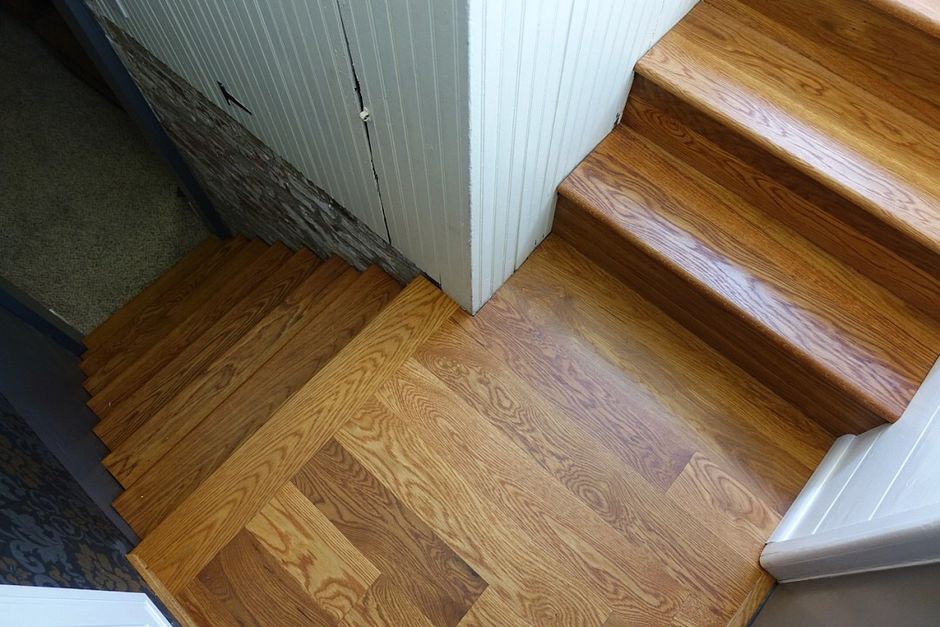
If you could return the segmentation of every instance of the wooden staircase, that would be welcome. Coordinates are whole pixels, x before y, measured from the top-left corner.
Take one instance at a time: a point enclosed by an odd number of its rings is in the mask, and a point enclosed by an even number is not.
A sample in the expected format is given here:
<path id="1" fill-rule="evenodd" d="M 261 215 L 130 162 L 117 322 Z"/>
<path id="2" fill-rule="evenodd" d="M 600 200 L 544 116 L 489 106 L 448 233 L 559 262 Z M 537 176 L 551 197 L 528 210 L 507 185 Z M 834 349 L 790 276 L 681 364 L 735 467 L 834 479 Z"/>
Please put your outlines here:
<path id="1" fill-rule="evenodd" d="M 622 122 L 561 185 L 554 230 L 834 433 L 858 432 L 898 418 L 940 352 L 940 46 L 927 5 L 897 1 L 704 0 L 641 59 Z"/>
<path id="2" fill-rule="evenodd" d="M 425 280 L 417 279 L 404 290 L 376 266 L 359 273 L 336 257 L 322 262 L 306 249 L 292 254 L 286 247 L 238 238 L 223 242 L 211 237 L 89 335 L 81 365 L 87 376 L 88 404 L 101 418 L 94 431 L 111 450 L 103 462 L 125 489 L 113 505 L 144 540 L 130 557 L 174 611 L 188 623 L 205 608 L 191 602 L 188 608 L 179 604 L 175 589 L 206 565 L 198 559 L 224 547 L 330 437 L 329 423 L 344 420 L 368 395 L 368 390 L 406 356 L 415 338 L 428 333 L 456 306 Z M 198 514 L 208 506 L 212 514 L 208 520 Z M 195 552 L 180 553 L 187 541 Z"/>
<path id="3" fill-rule="evenodd" d="M 143 539 L 129 557 L 181 622 L 196 625 L 494 625 L 745 624 L 773 582 L 757 565 L 762 545 L 834 438 L 898 418 L 940 350 L 940 179 L 940 63 L 937 15 L 913 0 L 760 1 L 705 0 L 641 60 L 622 122 L 560 187 L 555 231 L 475 318 L 421 277 L 403 289 L 375 266 L 359 273 L 344 262 L 246 239 L 208 240 L 88 336 L 82 364 L 100 438 L 111 449 L 104 462 L 124 488 L 114 505 Z"/>

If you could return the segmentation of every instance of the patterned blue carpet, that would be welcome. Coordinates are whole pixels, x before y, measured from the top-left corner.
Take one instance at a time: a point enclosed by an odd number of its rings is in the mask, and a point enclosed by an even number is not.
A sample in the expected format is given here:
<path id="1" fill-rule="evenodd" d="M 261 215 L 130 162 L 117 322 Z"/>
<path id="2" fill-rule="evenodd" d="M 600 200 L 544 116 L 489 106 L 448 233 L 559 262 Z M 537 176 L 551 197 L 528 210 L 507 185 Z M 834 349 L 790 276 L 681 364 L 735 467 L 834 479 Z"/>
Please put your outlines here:
<path id="1" fill-rule="evenodd" d="M 125 557 L 129 547 L 124 539 L 4 398 L 0 395 L 0 583 L 54 587 L 85 588 L 118 591 L 145 591 L 144 584 Z"/>

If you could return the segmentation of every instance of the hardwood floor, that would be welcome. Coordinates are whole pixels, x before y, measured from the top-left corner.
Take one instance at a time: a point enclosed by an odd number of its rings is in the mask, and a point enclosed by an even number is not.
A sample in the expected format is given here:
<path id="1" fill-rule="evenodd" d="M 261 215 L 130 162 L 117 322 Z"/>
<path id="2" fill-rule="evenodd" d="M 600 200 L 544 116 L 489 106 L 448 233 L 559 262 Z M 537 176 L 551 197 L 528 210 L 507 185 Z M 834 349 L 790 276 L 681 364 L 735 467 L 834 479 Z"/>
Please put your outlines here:
<path id="1" fill-rule="evenodd" d="M 831 442 L 832 435 L 557 236 L 550 236 L 476 317 L 470 317 L 422 279 L 395 295 L 380 273 L 332 274 L 336 287 L 310 321 L 235 390 L 215 386 L 222 399 L 152 465 L 141 463 L 139 475 L 115 505 L 144 537 L 132 558 L 184 622 L 202 625 L 480 625 L 725 624 L 768 588 L 756 560 L 765 540 Z M 162 436 L 122 451 L 130 463 L 154 457 L 146 450 L 164 441 Z M 211 365 L 193 381 L 213 382 Z"/>
<path id="2" fill-rule="evenodd" d="M 112 449 L 104 463 L 127 489 L 114 505 L 143 539 L 129 558 L 183 623 L 198 625 L 746 625 L 774 583 L 757 562 L 765 542 L 836 436 L 898 418 L 940 350 L 940 204 L 937 69 L 930 8 L 911 0 L 836 1 L 824 7 L 806 2 L 704 0 L 641 60 L 622 122 L 560 186 L 554 231 L 474 318 L 423 277 L 402 288 L 377 267 L 358 272 L 341 261 L 243 240 L 208 241 L 90 336 L 84 367 L 102 439 Z M 909 61 L 888 52 L 907 37 Z"/>

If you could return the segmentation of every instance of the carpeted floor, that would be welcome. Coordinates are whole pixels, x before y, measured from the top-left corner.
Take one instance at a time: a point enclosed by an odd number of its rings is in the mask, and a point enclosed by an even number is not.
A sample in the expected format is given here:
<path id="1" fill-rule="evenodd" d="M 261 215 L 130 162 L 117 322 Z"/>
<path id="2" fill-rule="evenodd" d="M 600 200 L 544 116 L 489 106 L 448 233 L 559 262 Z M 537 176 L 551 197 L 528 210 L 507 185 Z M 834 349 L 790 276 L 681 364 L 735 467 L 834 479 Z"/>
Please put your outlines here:
<path id="1" fill-rule="evenodd" d="M 208 235 L 199 218 L 176 192 L 176 184 L 168 168 L 153 154 L 127 116 L 65 69 L 30 30 L 0 11 L 0 275 L 48 307 L 82 333 L 87 333 Z"/>

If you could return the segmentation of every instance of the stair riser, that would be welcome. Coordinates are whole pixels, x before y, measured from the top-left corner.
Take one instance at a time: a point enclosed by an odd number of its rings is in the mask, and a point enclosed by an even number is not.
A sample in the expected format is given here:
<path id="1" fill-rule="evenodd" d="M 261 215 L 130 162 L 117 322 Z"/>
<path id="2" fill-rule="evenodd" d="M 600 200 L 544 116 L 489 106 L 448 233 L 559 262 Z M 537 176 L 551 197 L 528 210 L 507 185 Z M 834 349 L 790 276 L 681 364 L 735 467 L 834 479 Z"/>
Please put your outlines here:
<path id="1" fill-rule="evenodd" d="M 744 3 L 825 50 L 833 50 L 871 69 L 890 83 L 933 106 L 935 110 L 926 113 L 935 125 L 940 117 L 940 46 L 940 42 L 919 28 L 895 17 L 864 1 L 852 0 L 748 0 Z M 790 40 L 786 43 L 793 48 L 802 48 L 802 42 Z M 723 7 L 731 0 L 718 0 L 716 4 Z"/>
<path id="2" fill-rule="evenodd" d="M 763 382 L 774 391 L 799 407 L 833 433 L 858 433 L 897 418 L 897 416 L 880 416 L 846 391 L 826 381 L 821 374 L 805 363 L 785 345 L 709 296 L 708 292 L 687 281 L 676 269 L 669 267 L 634 241 L 621 237 L 612 226 L 570 199 L 559 195 L 553 230 L 594 261 L 638 291 L 661 309 Z"/>
<path id="3" fill-rule="evenodd" d="M 874 216 L 854 203 L 801 172 L 791 165 L 637 73 L 623 117 L 623 122 L 703 172 L 716 181 L 799 232 L 825 250 L 929 315 L 936 315 L 936 299 L 940 289 L 940 256 Z M 723 155 L 732 155 L 754 168 L 747 172 L 728 167 Z"/>

